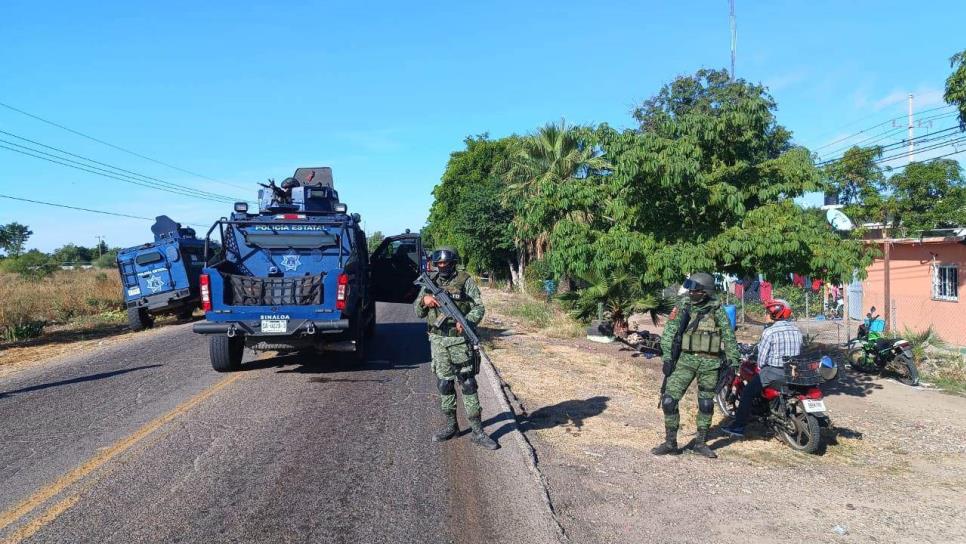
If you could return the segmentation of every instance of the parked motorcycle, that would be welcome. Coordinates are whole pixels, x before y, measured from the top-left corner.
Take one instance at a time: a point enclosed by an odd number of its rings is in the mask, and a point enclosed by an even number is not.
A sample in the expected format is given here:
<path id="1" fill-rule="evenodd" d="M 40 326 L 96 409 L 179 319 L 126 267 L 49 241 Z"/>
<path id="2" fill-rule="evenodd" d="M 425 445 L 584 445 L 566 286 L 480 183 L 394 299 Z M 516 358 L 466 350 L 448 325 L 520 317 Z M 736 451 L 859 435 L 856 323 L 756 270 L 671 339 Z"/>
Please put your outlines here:
<path id="1" fill-rule="evenodd" d="M 867 314 L 863 324 L 859 326 L 857 338 L 850 342 L 848 356 L 850 365 L 854 370 L 865 373 L 876 373 L 881 374 L 888 370 L 894 373 L 901 383 L 914 386 L 919 384 L 919 374 L 913 357 L 911 344 L 906 339 L 884 338 L 882 334 L 885 323 L 876 313 L 874 305 Z"/>
<path id="2" fill-rule="evenodd" d="M 818 385 L 834 378 L 838 368 L 829 357 L 824 356 L 819 360 L 793 358 L 787 361 L 785 368 L 785 383 L 779 386 L 765 387 L 752 409 L 752 417 L 774 432 L 777 436 L 794 450 L 810 454 L 818 452 L 822 445 L 821 428 L 831 426 L 831 421 L 823 399 L 823 394 Z M 757 345 L 740 344 L 742 362 L 737 372 L 731 368 L 727 369 L 719 379 L 716 400 L 719 409 L 730 417 L 734 418 L 744 387 L 759 371 L 756 360 Z"/>

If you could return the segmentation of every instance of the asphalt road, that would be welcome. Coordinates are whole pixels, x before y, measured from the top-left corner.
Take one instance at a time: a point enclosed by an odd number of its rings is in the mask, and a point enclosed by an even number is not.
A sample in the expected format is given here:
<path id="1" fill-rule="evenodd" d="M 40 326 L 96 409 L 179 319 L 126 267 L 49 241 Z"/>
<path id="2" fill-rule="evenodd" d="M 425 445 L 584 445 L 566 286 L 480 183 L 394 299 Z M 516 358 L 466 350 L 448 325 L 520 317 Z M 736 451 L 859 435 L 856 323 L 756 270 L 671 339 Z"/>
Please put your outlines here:
<path id="1" fill-rule="evenodd" d="M 9 542 L 555 542 L 556 536 L 538 485 L 515 438 L 510 414 L 499 410 L 492 384 L 484 378 L 481 389 L 488 429 L 504 446 L 495 453 L 478 449 L 464 436 L 439 446 L 428 439 L 441 422 L 424 326 L 416 322 L 408 305 L 380 305 L 376 336 L 366 365 L 354 366 L 331 354 L 282 356 L 247 361 L 241 372 L 225 375 L 210 370 L 206 340 L 183 325 L 138 334 L 129 342 L 27 368 L 0 379 L 0 541 Z"/>

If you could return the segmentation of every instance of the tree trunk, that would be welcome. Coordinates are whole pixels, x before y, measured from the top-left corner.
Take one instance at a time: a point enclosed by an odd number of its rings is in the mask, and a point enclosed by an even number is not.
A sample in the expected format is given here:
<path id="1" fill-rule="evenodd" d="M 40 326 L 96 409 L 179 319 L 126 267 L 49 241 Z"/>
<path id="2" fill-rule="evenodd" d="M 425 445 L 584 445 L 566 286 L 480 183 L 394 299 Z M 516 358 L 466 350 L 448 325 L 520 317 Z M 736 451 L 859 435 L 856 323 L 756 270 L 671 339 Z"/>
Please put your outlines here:
<path id="1" fill-rule="evenodd" d="M 510 274 L 510 291 L 513 291 L 516 286 L 519 285 L 519 274 L 517 266 L 512 260 L 508 259 L 507 262 Z"/>

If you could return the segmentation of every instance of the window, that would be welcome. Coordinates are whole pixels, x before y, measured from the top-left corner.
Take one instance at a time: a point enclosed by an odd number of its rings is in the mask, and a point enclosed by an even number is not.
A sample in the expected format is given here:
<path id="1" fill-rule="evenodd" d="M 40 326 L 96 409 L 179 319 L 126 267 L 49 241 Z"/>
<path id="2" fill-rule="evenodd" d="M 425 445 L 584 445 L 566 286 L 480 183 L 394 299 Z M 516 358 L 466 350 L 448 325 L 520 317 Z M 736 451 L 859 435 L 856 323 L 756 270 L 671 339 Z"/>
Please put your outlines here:
<path id="1" fill-rule="evenodd" d="M 953 301 L 958 301 L 958 266 L 955 264 L 937 264 L 933 266 L 932 289 L 932 298 L 936 300 Z"/>
<path id="2" fill-rule="evenodd" d="M 142 266 L 162 261 L 163 259 L 160 253 L 151 251 L 153 252 L 144 253 L 136 256 L 135 261 L 137 264 Z"/>

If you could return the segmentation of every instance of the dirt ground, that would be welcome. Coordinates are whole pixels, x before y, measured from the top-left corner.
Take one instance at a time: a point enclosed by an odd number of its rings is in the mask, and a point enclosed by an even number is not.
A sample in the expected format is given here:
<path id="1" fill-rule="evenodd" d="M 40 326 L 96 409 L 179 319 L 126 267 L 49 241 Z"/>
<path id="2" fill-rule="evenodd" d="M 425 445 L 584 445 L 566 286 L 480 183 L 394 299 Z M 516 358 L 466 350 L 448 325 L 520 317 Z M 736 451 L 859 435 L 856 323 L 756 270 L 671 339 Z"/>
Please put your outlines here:
<path id="1" fill-rule="evenodd" d="M 636 357 L 618 344 L 598 344 L 582 338 L 552 338 L 509 315 L 513 295 L 486 289 L 487 316 L 484 325 L 492 359 L 522 407 L 521 424 L 536 449 L 557 515 L 573 542 L 966 542 L 966 399 L 887 380 L 845 373 L 838 382 L 824 387 L 835 427 L 826 435 L 830 445 L 822 456 L 798 454 L 760 431 L 739 442 L 715 430 L 722 419 L 716 413 L 711 444 L 720 457 L 712 461 L 690 454 L 658 458 L 648 452 L 663 439 L 663 416 L 658 407 L 660 360 Z M 693 387 L 682 402 L 682 444 L 693 438 L 696 404 Z"/>
<path id="2" fill-rule="evenodd" d="M 131 332 L 126 322 L 122 319 L 99 320 L 95 319 L 80 319 L 69 324 L 47 327 L 39 338 L 9 343 L 0 343 L 0 377 L 26 367 L 37 364 L 64 355 L 112 345 L 130 340 L 134 334 L 147 335 L 180 322 L 172 316 L 161 316 L 156 319 L 154 329 L 137 333 Z"/>

